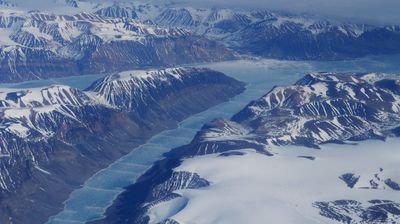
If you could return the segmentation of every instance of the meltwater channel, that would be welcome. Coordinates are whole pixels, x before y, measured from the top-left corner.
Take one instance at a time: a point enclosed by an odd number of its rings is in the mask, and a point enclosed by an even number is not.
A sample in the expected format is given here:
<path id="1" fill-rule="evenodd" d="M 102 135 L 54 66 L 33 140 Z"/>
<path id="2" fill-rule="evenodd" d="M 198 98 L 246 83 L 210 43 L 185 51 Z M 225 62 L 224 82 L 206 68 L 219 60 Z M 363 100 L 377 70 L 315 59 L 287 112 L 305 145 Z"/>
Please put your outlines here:
<path id="1" fill-rule="evenodd" d="M 173 148 L 189 143 L 203 124 L 217 118 L 229 118 L 240 110 L 251 101 L 260 97 L 277 85 L 285 85 L 292 84 L 307 73 L 322 71 L 347 72 L 373 72 L 400 73 L 400 66 L 398 66 L 400 55 L 394 56 L 384 56 L 370 57 L 348 61 L 311 62 L 307 61 L 280 61 L 276 60 L 236 61 L 209 64 L 195 65 L 195 66 L 212 68 L 247 83 L 246 91 L 227 102 L 216 106 L 196 115 L 192 116 L 180 123 L 178 128 L 165 131 L 153 137 L 145 144 L 134 149 L 127 155 L 116 161 L 108 167 L 100 171 L 85 182 L 82 188 L 73 191 L 64 203 L 64 210 L 58 214 L 50 218 L 47 224 L 77 224 L 101 218 L 107 207 L 111 205 L 113 200 L 128 186 L 134 183 L 136 179 L 148 169 L 153 163 L 161 158 L 163 154 Z M 82 88 L 82 79 L 78 77 L 72 77 L 68 79 L 55 80 L 54 83 L 72 85 L 79 82 L 78 88 Z M 88 86 L 93 77 L 84 77 Z M 40 82 L 31 84 L 25 84 L 23 87 L 33 85 L 40 86 Z"/>

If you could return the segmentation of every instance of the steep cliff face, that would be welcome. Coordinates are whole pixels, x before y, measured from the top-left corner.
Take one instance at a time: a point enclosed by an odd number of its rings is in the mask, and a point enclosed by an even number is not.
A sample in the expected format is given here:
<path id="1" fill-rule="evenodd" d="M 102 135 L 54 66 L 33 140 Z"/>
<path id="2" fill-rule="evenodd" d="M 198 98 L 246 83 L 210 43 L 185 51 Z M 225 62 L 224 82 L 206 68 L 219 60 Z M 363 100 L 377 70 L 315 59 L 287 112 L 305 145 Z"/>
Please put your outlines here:
<path id="1" fill-rule="evenodd" d="M 366 25 L 354 24 L 336 24 L 328 22 L 313 21 L 296 18 L 280 18 L 278 17 L 272 20 L 264 20 L 251 24 L 245 28 L 225 38 L 226 41 L 239 51 L 265 57 L 292 59 L 327 59 L 332 60 L 353 58 L 373 54 L 391 54 L 399 52 L 400 29 L 398 26 L 378 27 Z"/>
<path id="2" fill-rule="evenodd" d="M 19 46 L 14 47 L 4 48 L 0 48 L 0 62 L 1 82 L 12 82 L 36 79 L 41 78 L 60 77 L 70 75 L 80 75 L 79 69 L 73 61 L 57 56 L 53 51 L 32 48 L 28 48 Z M 43 75 L 45 70 L 48 75 L 49 76 Z"/>
<path id="3" fill-rule="evenodd" d="M 221 45 L 215 42 L 209 40 L 204 37 L 195 35 L 184 35 L 175 37 L 148 37 L 143 43 L 130 41 L 113 41 L 100 46 L 89 56 L 79 60 L 78 62 L 83 72 L 88 73 L 93 73 L 98 71 L 105 72 L 135 68 L 156 66 L 171 65 L 188 64 L 198 62 L 210 62 L 234 59 L 235 57 L 232 52 L 228 50 Z"/>
<path id="4" fill-rule="evenodd" d="M 239 213 L 262 215 L 253 211 L 265 212 L 266 200 L 274 201 L 276 197 L 281 197 L 284 204 L 296 203 L 293 215 L 290 206 L 270 215 L 280 220 L 291 220 L 300 211 L 304 211 L 304 217 L 309 217 L 310 211 L 319 215 L 318 220 L 328 218 L 332 221 L 352 223 L 372 223 L 395 222 L 399 220 L 398 202 L 386 200 L 372 200 L 365 203 L 359 201 L 359 189 L 385 190 L 385 194 L 371 194 L 375 197 L 386 197 L 398 189 L 398 176 L 393 169 L 394 162 L 384 156 L 393 149 L 382 149 L 382 159 L 373 160 L 379 152 L 374 146 L 365 150 L 366 156 L 356 156 L 365 151 L 343 150 L 347 153 L 351 152 L 353 157 L 340 157 L 344 152 L 338 149 L 318 150 L 307 149 L 303 151 L 293 148 L 284 148 L 283 145 L 297 145 L 318 148 L 327 143 L 351 144 L 355 141 L 371 139 L 383 139 L 397 136 L 400 123 L 399 111 L 400 105 L 400 86 L 398 76 L 371 73 L 367 74 L 352 74 L 319 73 L 307 75 L 292 86 L 276 87 L 263 97 L 249 104 L 229 121 L 219 119 L 203 126 L 190 144 L 171 150 L 164 159 L 159 161 L 121 195 L 107 211 L 105 219 L 92 223 L 177 223 L 175 219 L 188 220 L 208 209 L 207 203 L 217 203 L 219 195 L 224 193 L 226 198 L 234 197 L 238 194 L 246 195 L 252 198 L 240 197 L 231 202 L 243 201 L 244 206 L 233 206 L 224 204 Z M 318 184 L 313 184 L 313 174 L 327 181 L 326 187 L 336 192 L 340 188 L 340 195 L 358 200 L 320 201 Z M 318 199 L 303 199 L 290 187 L 298 183 L 308 189 L 313 189 L 310 196 Z M 374 173 L 360 164 L 345 166 L 355 157 L 359 158 L 362 164 L 380 164 L 379 172 Z M 207 217 L 226 220 L 235 215 L 220 213 L 202 214 L 200 222 L 207 223 Z M 189 185 L 196 176 L 197 189 L 207 187 L 199 191 L 191 191 Z M 261 210 L 244 208 L 257 200 L 254 204 L 261 206 Z M 355 173 L 335 174 L 347 169 L 359 170 Z M 294 167 L 300 170 L 294 175 L 286 173 Z M 279 212 L 291 214 L 289 219 L 279 216 Z M 321 166 L 325 167 L 323 172 L 315 172 Z M 347 188 L 354 188 L 356 192 L 348 193 Z M 293 194 L 296 196 L 286 198 L 285 194 Z M 248 193 L 254 188 L 260 192 Z M 336 198 L 333 192 L 329 198 Z M 211 180 L 201 175 L 211 176 Z M 244 215 L 243 220 L 251 220 Z M 277 205 L 272 203 L 272 209 Z M 212 192 L 208 194 L 200 192 Z"/>
<path id="5" fill-rule="evenodd" d="M 85 180 L 97 171 L 128 152 L 156 133 L 175 126 L 181 121 L 192 114 L 200 112 L 229 98 L 243 91 L 243 84 L 220 73 L 206 69 L 184 68 L 170 68 L 172 69 L 124 72 L 109 76 L 97 81 L 84 91 L 65 86 L 51 86 L 46 88 L 26 89 L 20 90 L 4 89 L 0 90 L 0 153 L 2 162 L 0 168 L 1 208 L 0 219 L 2 223 L 44 223 L 49 216 L 63 208 L 61 202 L 65 200 L 72 189 L 79 187 Z"/>

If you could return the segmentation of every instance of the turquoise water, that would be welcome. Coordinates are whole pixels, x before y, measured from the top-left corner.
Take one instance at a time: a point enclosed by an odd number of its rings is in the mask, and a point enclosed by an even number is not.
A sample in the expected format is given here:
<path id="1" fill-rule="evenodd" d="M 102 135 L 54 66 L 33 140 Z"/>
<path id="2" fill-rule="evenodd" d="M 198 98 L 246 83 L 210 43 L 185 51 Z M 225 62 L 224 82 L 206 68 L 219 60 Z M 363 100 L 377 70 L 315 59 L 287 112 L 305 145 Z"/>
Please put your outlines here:
<path id="1" fill-rule="evenodd" d="M 247 83 L 247 90 L 230 101 L 219 105 L 199 114 L 193 116 L 180 123 L 179 127 L 173 130 L 165 131 L 155 136 L 145 144 L 132 150 L 132 152 L 116 161 L 107 168 L 102 170 L 86 181 L 82 188 L 75 190 L 64 204 L 64 210 L 55 216 L 49 219 L 48 224 L 81 223 L 100 218 L 105 210 L 125 187 L 131 184 L 157 160 L 162 158 L 162 154 L 173 148 L 189 143 L 203 124 L 216 118 L 229 118 L 240 110 L 250 101 L 258 98 L 266 93 L 274 86 L 292 84 L 307 73 L 320 71 L 355 72 L 373 71 L 372 72 L 400 73 L 399 56 L 378 56 L 349 61 L 321 62 L 292 62 L 272 60 L 248 61 L 237 61 L 209 64 L 197 65 L 195 66 L 208 67 L 217 70 Z M 78 84 L 83 86 L 83 81 Z"/>

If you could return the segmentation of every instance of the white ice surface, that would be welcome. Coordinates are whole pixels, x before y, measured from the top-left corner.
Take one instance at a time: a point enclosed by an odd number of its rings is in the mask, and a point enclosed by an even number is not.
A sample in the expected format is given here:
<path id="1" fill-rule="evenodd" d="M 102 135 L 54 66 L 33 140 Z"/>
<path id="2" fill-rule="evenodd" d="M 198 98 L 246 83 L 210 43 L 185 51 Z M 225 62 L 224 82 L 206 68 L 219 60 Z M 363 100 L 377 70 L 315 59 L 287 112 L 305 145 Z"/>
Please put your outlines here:
<path id="1" fill-rule="evenodd" d="M 370 178 L 382 168 L 385 175 L 396 181 L 400 181 L 399 165 L 400 157 L 400 139 L 390 139 L 386 142 L 376 141 L 366 141 L 356 146 L 348 145 L 326 145 L 320 150 L 298 147 L 288 147 L 274 148 L 274 156 L 270 157 L 257 153 L 249 149 L 243 149 L 248 154 L 241 156 L 219 157 L 215 155 L 201 156 L 185 160 L 175 171 L 186 171 L 195 172 L 212 183 L 210 187 L 194 190 L 181 190 L 177 191 L 184 199 L 188 201 L 186 207 L 176 214 L 167 217 L 165 211 L 175 211 L 178 207 L 172 208 L 168 206 L 181 206 L 181 204 L 168 202 L 156 206 L 149 212 L 152 221 L 158 221 L 168 218 L 172 218 L 180 223 L 225 223 L 229 224 L 242 223 L 277 223 L 281 224 L 290 223 L 302 224 L 325 223 L 336 223 L 319 215 L 318 210 L 312 207 L 312 203 L 318 201 L 329 201 L 343 199 L 351 199 L 363 202 L 374 199 L 400 200 L 399 193 L 388 188 L 374 189 L 360 189 L 362 184 L 352 189 L 339 179 L 340 175 L 350 172 L 361 175 L 360 181 Z M 301 158 L 297 156 L 315 156 L 315 161 Z"/>
<path id="2" fill-rule="evenodd" d="M 10 39 L 10 34 L 11 36 L 12 30 L 10 29 L 4 28 L 0 28 L 0 46 L 7 46 L 16 45 L 18 44 L 14 42 L 14 41 Z"/>

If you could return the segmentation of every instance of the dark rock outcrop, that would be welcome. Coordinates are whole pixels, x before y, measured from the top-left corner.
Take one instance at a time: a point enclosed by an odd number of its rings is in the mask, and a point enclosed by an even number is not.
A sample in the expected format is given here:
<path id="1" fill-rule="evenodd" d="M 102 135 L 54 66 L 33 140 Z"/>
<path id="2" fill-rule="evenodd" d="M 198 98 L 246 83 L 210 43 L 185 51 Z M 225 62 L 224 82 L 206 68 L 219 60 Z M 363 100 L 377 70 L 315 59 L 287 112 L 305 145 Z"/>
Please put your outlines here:
<path id="1" fill-rule="evenodd" d="M 366 203 L 362 203 L 357 201 L 351 200 L 337 200 L 339 201 L 325 202 L 318 202 L 314 203 L 314 207 L 319 209 L 321 215 L 327 218 L 341 223 L 352 224 L 364 224 L 377 223 L 375 224 L 384 223 L 397 223 L 400 218 L 400 204 L 392 201 L 384 200 L 371 200 Z"/>
<path id="2" fill-rule="evenodd" d="M 348 173 L 341 175 L 339 178 L 344 181 L 349 188 L 353 188 L 354 186 L 358 181 L 360 177 L 361 176 L 356 176 L 355 174 L 351 173 Z"/>

